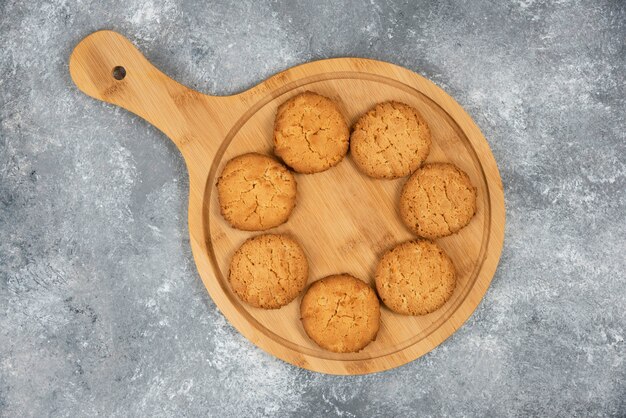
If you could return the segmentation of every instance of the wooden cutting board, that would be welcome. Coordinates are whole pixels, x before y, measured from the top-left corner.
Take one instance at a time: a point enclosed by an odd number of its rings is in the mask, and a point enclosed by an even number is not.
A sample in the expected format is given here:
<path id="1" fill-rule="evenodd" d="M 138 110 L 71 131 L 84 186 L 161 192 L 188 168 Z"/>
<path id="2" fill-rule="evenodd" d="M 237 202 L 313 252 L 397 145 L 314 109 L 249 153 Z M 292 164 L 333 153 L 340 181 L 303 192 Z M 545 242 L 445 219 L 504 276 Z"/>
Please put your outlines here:
<path id="1" fill-rule="evenodd" d="M 364 374 L 393 368 L 409 362 L 430 351 L 457 330 L 475 309 L 485 293 L 495 272 L 503 245 L 505 213 L 502 183 L 492 152 L 476 124 L 453 99 L 427 79 L 396 65 L 367 59 L 343 58 L 311 62 L 284 71 L 240 94 L 220 97 L 202 94 L 177 83 L 155 68 L 124 36 L 110 31 L 98 31 L 81 40 L 71 55 L 69 67 L 73 82 L 87 95 L 122 107 L 140 116 L 158 128 L 175 143 L 185 160 L 190 180 L 188 220 L 191 246 L 198 271 L 209 293 L 221 311 L 238 330 L 256 345 L 279 358 L 303 368 L 333 374 Z M 322 350 L 306 336 L 299 318 L 299 298 L 280 310 L 260 310 L 241 303 L 231 290 L 227 278 L 230 258 L 243 241 L 256 234 L 232 229 L 220 215 L 215 184 L 223 165 L 234 156 L 253 151 L 272 155 L 273 122 L 277 106 L 307 89 L 336 100 L 351 126 L 362 113 L 377 103 L 389 100 L 401 101 L 416 107 L 428 122 L 434 139 L 428 162 L 452 162 L 467 172 L 478 191 L 477 212 L 470 224 L 455 235 L 437 240 L 453 260 L 458 272 L 458 285 L 451 299 L 440 310 L 425 316 L 413 317 L 396 314 L 382 306 L 381 326 L 377 339 L 359 353 L 337 354 Z M 287 223 L 269 231 L 291 233 L 303 245 L 310 264 L 309 283 L 331 274 L 346 272 L 372 284 L 376 264 L 382 254 L 396 244 L 415 237 L 401 223 L 398 212 L 399 192 L 406 179 L 375 180 L 361 174 L 349 156 L 337 166 L 322 173 L 307 175 L 296 174 L 298 186 L 297 205 Z"/>

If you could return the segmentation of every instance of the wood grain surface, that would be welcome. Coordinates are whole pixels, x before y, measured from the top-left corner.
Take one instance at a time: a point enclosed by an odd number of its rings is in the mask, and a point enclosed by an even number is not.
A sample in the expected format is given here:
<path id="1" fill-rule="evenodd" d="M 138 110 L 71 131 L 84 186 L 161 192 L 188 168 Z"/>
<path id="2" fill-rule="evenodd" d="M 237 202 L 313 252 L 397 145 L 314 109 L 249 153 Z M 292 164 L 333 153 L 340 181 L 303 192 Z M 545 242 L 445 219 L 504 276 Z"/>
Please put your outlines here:
<path id="1" fill-rule="evenodd" d="M 485 293 L 495 272 L 503 245 L 505 216 L 503 190 L 497 166 L 487 142 L 474 122 L 454 100 L 430 81 L 406 69 L 388 63 L 358 58 L 341 58 L 312 62 L 289 69 L 240 94 L 220 97 L 206 95 L 192 90 L 171 79 L 157 69 L 122 35 L 109 31 L 99 31 L 88 36 L 77 45 L 70 58 L 70 73 L 77 87 L 90 96 L 122 107 L 140 116 L 164 132 L 177 146 L 185 160 L 190 180 L 188 220 L 191 246 L 199 274 L 213 300 L 232 324 L 253 343 L 275 356 L 300 367 L 331 374 L 364 374 L 393 368 L 413 360 L 433 349 L 458 329 L 473 312 Z M 478 191 L 477 212 L 469 225 L 456 234 L 437 241 L 452 258 L 458 272 L 458 285 L 451 299 L 439 310 L 426 316 L 412 317 L 396 314 L 383 307 L 379 334 L 376 340 L 359 353 L 337 354 L 322 350 L 306 336 L 299 318 L 300 297 L 279 311 L 257 309 L 240 302 L 231 290 L 227 279 L 229 260 L 241 243 L 256 233 L 234 230 L 221 217 L 216 195 L 215 182 L 224 164 L 232 157 L 254 151 L 272 155 L 273 122 L 277 107 L 291 97 L 308 89 L 334 99 L 351 125 L 363 113 L 378 102 L 389 100 L 401 101 L 418 108 L 432 130 L 433 145 L 427 162 L 452 162 L 467 172 Z M 396 244 L 415 237 L 401 224 L 398 212 L 399 192 L 406 179 L 376 180 L 361 174 L 349 156 L 339 165 L 322 173 L 306 175 L 296 174 L 298 185 L 297 205 L 287 223 L 269 231 L 293 235 L 304 248 L 310 264 L 309 283 L 331 274 L 348 273 L 372 284 L 376 263 L 384 252 Z M 119 72 L 115 67 L 123 67 L 126 75 L 121 79 Z"/>

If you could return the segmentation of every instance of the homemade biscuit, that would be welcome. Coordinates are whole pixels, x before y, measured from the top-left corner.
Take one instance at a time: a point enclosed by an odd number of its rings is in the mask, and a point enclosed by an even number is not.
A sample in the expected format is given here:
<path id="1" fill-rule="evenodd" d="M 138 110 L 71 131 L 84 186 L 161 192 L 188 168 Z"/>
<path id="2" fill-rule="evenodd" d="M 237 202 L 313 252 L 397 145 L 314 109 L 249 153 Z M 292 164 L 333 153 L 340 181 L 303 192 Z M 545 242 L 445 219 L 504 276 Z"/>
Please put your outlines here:
<path id="1" fill-rule="evenodd" d="M 350 139 L 350 151 L 353 159 L 360 171 L 371 177 L 392 179 L 407 176 L 418 168 L 428 156 L 431 144 L 431 134 L 428 126 L 423 118 L 416 109 L 403 103 L 392 101 L 378 104 L 362 116 L 355 124 Z"/>
<path id="2" fill-rule="evenodd" d="M 229 279 L 232 289 L 239 298 L 253 306 L 268 309 L 274 309 L 279 308 L 289 303 L 298 296 L 305 286 L 308 278 L 308 263 L 303 250 L 296 241 L 284 235 L 265 234 L 248 239 L 236 252 L 231 261 L 229 273 Z"/>
<path id="3" fill-rule="evenodd" d="M 323 171 L 339 163 L 344 157 L 348 151 L 349 132 L 346 122 L 337 105 L 332 100 L 312 92 L 308 91 L 290 99 L 279 107 L 276 116 L 274 130 L 274 152 L 289 166 L 299 173 L 314 173 Z"/>
<path id="4" fill-rule="evenodd" d="M 238 229 L 252 231 L 265 230 L 280 225 L 288 219 L 296 203 L 296 181 L 292 173 L 281 164 L 268 156 L 255 153 L 249 153 L 234 158 L 225 165 L 217 182 L 218 198 L 222 215 L 232 226 Z"/>
<path id="5" fill-rule="evenodd" d="M 375 339 L 380 323 L 380 308 L 379 301 L 373 289 L 362 281 L 346 274 L 340 274 L 326 277 L 313 283 L 306 292 L 301 303 L 301 317 L 304 328 L 309 337 L 321 347 L 330 351 L 342 353 L 359 351 Z"/>
<path id="6" fill-rule="evenodd" d="M 435 238 L 450 235 L 458 231 L 469 223 L 476 211 L 476 189 L 472 184 L 467 174 L 454 165 L 446 163 L 435 163 L 425 165 L 414 173 L 405 184 L 402 190 L 400 200 L 400 215 L 406 226 L 419 236 L 430 238 Z"/>
<path id="7" fill-rule="evenodd" d="M 432 312 L 442 307 L 452 294 L 456 285 L 456 277 L 454 265 L 450 259 L 438 245 L 428 240 L 416 240 L 400 244 L 383 255 L 377 267 L 375 279 L 377 291 L 384 304 L 394 312 L 407 315 L 424 315 Z"/>

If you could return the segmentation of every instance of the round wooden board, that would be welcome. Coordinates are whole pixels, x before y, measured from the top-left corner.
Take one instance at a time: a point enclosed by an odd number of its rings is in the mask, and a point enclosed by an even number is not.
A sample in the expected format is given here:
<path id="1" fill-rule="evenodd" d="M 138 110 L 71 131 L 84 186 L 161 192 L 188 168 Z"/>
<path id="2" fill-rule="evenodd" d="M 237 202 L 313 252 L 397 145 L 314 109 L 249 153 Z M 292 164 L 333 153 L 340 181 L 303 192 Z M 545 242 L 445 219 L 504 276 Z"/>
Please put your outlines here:
<path id="1" fill-rule="evenodd" d="M 121 106 L 143 117 L 159 128 L 176 143 L 186 161 L 190 177 L 189 226 L 194 257 L 202 280 L 221 311 L 240 332 L 262 349 L 292 364 L 319 372 L 338 374 L 361 374 L 390 369 L 409 362 L 430 351 L 457 330 L 472 313 L 484 295 L 495 272 L 503 244 L 505 214 L 502 184 L 495 161 L 486 140 L 472 120 L 454 100 L 431 82 L 408 70 L 388 63 L 364 59 L 346 58 L 318 61 L 291 68 L 240 94 L 226 97 L 207 96 L 180 85 L 158 71 L 122 35 L 102 30 L 87 37 L 77 46 L 70 60 L 70 71 L 77 86 L 89 95 Z M 382 306 L 381 327 L 376 340 L 358 353 L 336 354 L 323 350 L 306 336 L 299 318 L 299 298 L 279 310 L 256 309 L 240 301 L 233 293 L 228 282 L 229 260 L 246 238 L 259 234 L 232 229 L 221 217 L 214 184 L 224 165 L 230 158 L 252 151 L 272 155 L 272 130 L 277 107 L 291 97 L 308 90 L 330 97 L 338 103 L 351 126 L 361 114 L 377 103 L 389 100 L 401 101 L 417 108 L 429 124 L 434 139 L 428 162 L 452 162 L 467 172 L 477 190 L 477 212 L 468 226 L 452 236 L 437 240 L 453 260 L 458 273 L 458 284 L 453 296 L 442 308 L 429 315 L 414 317 L 396 314 Z M 309 283 L 331 274 L 348 273 L 373 285 L 374 270 L 381 254 L 398 243 L 415 238 L 401 223 L 398 212 L 399 193 L 406 179 L 376 180 L 361 174 L 349 156 L 339 165 L 322 173 L 306 175 L 296 174 L 298 189 L 297 205 L 288 222 L 267 232 L 290 234 L 302 244 L 310 264 Z M 116 66 L 124 66 L 128 75 L 122 80 L 113 79 L 111 71 Z"/>

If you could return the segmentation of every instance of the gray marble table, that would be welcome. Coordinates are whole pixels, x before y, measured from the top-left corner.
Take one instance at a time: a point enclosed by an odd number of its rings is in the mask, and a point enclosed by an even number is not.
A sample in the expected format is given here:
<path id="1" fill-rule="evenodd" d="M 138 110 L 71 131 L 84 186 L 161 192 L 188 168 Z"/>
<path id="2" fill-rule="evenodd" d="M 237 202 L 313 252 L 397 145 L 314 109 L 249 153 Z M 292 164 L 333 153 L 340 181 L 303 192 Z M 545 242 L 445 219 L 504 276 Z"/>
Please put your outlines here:
<path id="1" fill-rule="evenodd" d="M 626 89 L 626 2 L 618 0 L 579 1 L 363 2 L 333 2 L 202 1 L 0 0 L 0 416 L 344 416 L 626 416 Z M 189 248 L 186 215 L 188 181 L 182 158 L 162 134 L 137 117 L 79 93 L 69 78 L 67 62 L 71 49 L 83 36 L 105 27 L 126 34 L 160 69 L 183 83 L 206 93 L 227 94 L 241 91 L 290 66 L 326 57 L 359 56 L 394 62 L 426 76 L 450 93 L 474 118 L 491 145 L 503 177 L 508 219 L 503 257 L 491 287 L 474 315 L 458 332 L 431 353 L 401 368 L 371 376 L 344 377 L 322 375 L 295 368 L 262 352 L 235 331 L 216 308 L 199 279 Z"/>

